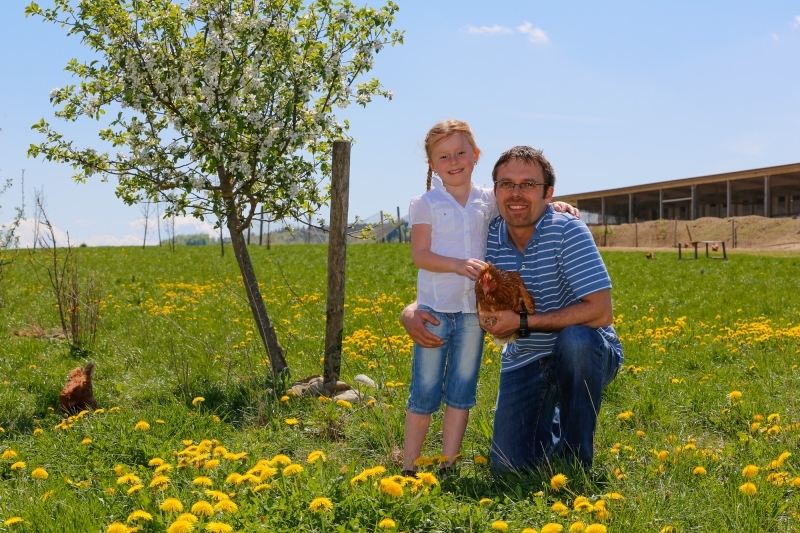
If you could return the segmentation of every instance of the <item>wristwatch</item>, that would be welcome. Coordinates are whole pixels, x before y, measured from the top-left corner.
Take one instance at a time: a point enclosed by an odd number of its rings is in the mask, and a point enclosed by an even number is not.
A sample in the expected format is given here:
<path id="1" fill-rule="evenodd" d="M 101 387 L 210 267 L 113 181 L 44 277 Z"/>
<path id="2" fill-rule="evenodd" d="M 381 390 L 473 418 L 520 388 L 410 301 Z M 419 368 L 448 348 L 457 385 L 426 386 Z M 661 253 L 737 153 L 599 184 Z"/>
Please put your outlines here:
<path id="1" fill-rule="evenodd" d="M 530 332 L 527 321 L 528 313 L 524 310 L 519 312 L 520 318 L 520 326 L 517 332 L 518 337 L 525 338 L 529 336 Z"/>

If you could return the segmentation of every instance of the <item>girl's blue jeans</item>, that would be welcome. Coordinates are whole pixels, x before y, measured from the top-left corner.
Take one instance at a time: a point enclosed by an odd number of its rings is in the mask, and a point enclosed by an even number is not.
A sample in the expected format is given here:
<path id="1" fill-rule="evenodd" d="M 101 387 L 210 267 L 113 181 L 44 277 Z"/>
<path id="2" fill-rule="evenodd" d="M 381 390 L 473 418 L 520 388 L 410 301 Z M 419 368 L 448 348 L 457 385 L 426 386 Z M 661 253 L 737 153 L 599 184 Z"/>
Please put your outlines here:
<path id="1" fill-rule="evenodd" d="M 434 311 L 425 305 L 418 308 L 429 312 L 439 320 L 440 324 L 436 326 L 426 322 L 425 327 L 445 342 L 440 348 L 425 348 L 415 345 L 412 367 L 412 375 L 407 409 L 414 414 L 425 415 L 431 414 L 439 410 L 442 403 L 457 409 L 469 409 L 475 405 L 477 384 L 483 346 L 484 332 L 480 327 L 477 313 L 445 313 Z"/>
<path id="2" fill-rule="evenodd" d="M 570 326 L 559 333 L 552 354 L 517 369 L 501 373 L 495 416 L 491 454 L 493 471 L 498 474 L 528 469 L 552 456 L 577 459 L 586 470 L 591 468 L 593 457 L 593 440 L 603 389 L 613 380 L 622 362 L 621 355 L 593 328 L 582 326 Z M 560 438 L 554 445 L 554 413 L 558 405 L 560 412 Z"/>

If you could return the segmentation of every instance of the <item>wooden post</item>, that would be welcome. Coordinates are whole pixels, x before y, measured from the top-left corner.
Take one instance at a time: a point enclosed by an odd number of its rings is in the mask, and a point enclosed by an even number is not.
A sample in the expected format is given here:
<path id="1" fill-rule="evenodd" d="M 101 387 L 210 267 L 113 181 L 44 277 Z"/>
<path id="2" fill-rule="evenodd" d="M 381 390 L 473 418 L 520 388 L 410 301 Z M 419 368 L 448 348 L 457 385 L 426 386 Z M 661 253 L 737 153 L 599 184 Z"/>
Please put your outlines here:
<path id="1" fill-rule="evenodd" d="M 731 218 L 731 245 L 732 249 L 736 247 L 735 236 L 735 222 L 733 218 Z"/>
<path id="2" fill-rule="evenodd" d="M 395 224 L 397 230 L 398 238 L 398 242 L 401 243 L 403 242 L 402 233 L 400 225 L 401 216 L 400 215 L 400 208 L 401 207 L 397 206 L 397 216 Z"/>
<path id="3" fill-rule="evenodd" d="M 223 223 L 221 219 L 220 220 L 220 235 L 221 253 L 221 257 L 224 257 L 224 248 L 223 227 Z"/>
<path id="4" fill-rule="evenodd" d="M 267 250 L 270 250 L 271 246 L 271 237 L 270 226 L 270 222 L 268 222 L 267 225 Z"/>
<path id="5" fill-rule="evenodd" d="M 341 357 L 344 319 L 346 241 L 349 193 L 350 161 L 351 142 L 347 141 L 334 141 L 333 146 L 333 155 L 331 185 L 331 196 L 327 297 L 325 347 L 324 360 L 324 383 L 335 383 L 339 378 L 341 366 Z"/>
<path id="6" fill-rule="evenodd" d="M 638 222 L 639 221 L 635 222 L 635 247 L 639 248 L 638 247 Z"/>
<path id="7" fill-rule="evenodd" d="M 380 226 L 381 230 L 380 235 L 381 235 L 380 240 L 380 242 L 385 242 L 384 223 L 384 213 L 381 209 L 380 214 Z"/>
<path id="8" fill-rule="evenodd" d="M 264 220 L 263 222 L 264 216 L 264 208 L 262 203 L 260 222 L 259 242 L 259 246 L 263 245 L 262 244 L 263 238 L 263 230 Z"/>

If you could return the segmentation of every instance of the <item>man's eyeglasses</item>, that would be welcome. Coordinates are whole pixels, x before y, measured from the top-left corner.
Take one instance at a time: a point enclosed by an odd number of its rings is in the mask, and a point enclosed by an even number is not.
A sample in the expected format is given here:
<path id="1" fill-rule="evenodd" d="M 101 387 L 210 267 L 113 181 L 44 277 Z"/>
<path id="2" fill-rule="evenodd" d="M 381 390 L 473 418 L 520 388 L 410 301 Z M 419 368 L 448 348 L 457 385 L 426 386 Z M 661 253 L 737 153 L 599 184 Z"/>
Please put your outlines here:
<path id="1" fill-rule="evenodd" d="M 503 193 L 512 193 L 517 186 L 521 193 L 525 193 L 532 192 L 538 186 L 546 184 L 533 181 L 524 181 L 520 183 L 515 183 L 509 180 L 504 180 L 496 182 L 496 188 Z"/>

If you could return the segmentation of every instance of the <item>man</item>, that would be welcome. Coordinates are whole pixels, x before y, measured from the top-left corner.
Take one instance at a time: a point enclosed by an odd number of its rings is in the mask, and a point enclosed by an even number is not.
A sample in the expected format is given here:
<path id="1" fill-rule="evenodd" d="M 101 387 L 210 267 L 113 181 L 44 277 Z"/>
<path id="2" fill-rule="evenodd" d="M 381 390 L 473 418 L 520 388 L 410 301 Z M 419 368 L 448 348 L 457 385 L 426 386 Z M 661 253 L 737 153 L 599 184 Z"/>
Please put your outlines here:
<path id="1" fill-rule="evenodd" d="M 502 154 L 492 172 L 496 202 L 501 217 L 490 223 L 486 260 L 505 270 L 518 271 L 535 301 L 536 312 L 528 316 L 510 311 L 480 312 L 483 329 L 498 337 L 507 337 L 516 331 L 520 336 L 515 343 L 504 345 L 492 443 L 492 470 L 501 473 L 529 468 L 552 455 L 577 459 L 586 470 L 591 468 L 593 457 L 593 438 L 603 390 L 615 376 L 623 358 L 621 345 L 614 331 L 609 276 L 588 229 L 579 219 L 565 213 L 557 213 L 550 204 L 554 192 L 555 174 L 542 152 L 526 146 L 518 146 Z M 437 345 L 439 339 L 425 330 L 424 323 L 436 321 L 412 304 L 403 311 L 403 324 L 413 339 L 423 345 Z M 556 405 L 560 410 L 560 438 L 554 447 L 552 430 Z"/>

